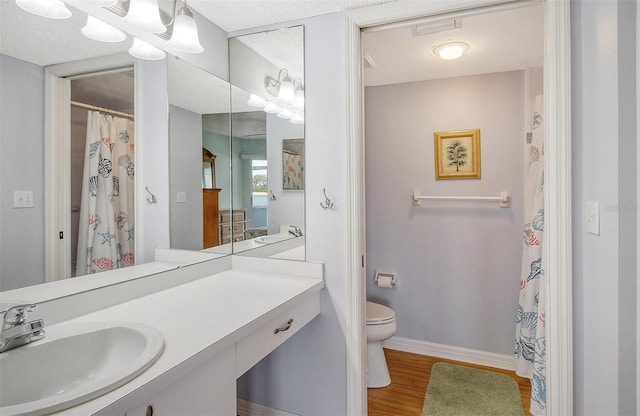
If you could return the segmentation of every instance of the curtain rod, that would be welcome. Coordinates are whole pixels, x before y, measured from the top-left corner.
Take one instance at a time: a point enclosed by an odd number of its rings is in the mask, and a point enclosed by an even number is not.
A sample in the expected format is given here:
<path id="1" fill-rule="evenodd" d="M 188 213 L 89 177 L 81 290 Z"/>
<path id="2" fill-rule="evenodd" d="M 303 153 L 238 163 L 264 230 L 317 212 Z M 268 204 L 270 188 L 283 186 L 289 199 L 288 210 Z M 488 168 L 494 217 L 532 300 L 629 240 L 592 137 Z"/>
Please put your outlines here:
<path id="1" fill-rule="evenodd" d="M 75 101 L 70 101 L 71 105 L 88 109 L 121 116 L 130 118 L 134 119 L 134 115 L 129 113 L 113 110 L 102 107 L 87 104 Z"/>

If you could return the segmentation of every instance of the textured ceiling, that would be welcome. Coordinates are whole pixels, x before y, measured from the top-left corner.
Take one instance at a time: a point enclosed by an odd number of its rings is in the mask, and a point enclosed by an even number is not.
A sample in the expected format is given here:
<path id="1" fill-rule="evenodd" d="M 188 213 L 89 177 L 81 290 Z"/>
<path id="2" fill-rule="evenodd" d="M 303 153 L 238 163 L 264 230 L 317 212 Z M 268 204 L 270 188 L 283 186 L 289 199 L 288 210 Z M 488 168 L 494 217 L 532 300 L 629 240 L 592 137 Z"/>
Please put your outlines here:
<path id="1" fill-rule="evenodd" d="M 527 6 L 462 17 L 460 28 L 417 36 L 413 34 L 413 25 L 387 30 L 363 32 L 363 51 L 376 63 L 376 67 L 364 67 L 365 85 L 369 86 L 393 84 L 470 75 L 526 69 L 543 65 L 543 17 L 542 2 Z M 469 44 L 470 48 L 460 59 L 445 62 L 433 53 L 433 48 L 449 41 L 462 41 Z M 451 18 L 441 22 L 451 22 Z"/>
<path id="2" fill-rule="evenodd" d="M 336 12 L 390 2 L 396 0 L 221 0 L 188 0 L 189 5 L 227 32 L 231 32 L 258 27 Z"/>

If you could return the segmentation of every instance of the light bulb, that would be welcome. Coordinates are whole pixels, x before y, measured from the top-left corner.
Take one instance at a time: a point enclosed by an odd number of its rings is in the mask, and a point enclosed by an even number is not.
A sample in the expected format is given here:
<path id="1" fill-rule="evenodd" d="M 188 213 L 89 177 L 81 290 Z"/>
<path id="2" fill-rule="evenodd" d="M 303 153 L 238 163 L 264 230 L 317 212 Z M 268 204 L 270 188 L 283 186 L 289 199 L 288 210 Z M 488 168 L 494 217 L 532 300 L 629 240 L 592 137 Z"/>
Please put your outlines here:
<path id="1" fill-rule="evenodd" d="M 287 75 L 282 81 L 280 87 L 277 98 L 287 102 L 291 102 L 294 98 L 294 87 L 291 78 Z"/>
<path id="2" fill-rule="evenodd" d="M 180 51 L 191 53 L 200 53 L 205 50 L 199 42 L 197 26 L 192 14 L 188 8 L 184 7 L 178 11 L 178 13 L 174 21 L 172 37 L 167 43 L 172 47 Z"/>
<path id="3" fill-rule="evenodd" d="M 152 45 L 137 38 L 134 38 L 133 45 L 129 50 L 129 54 L 137 58 L 145 60 L 160 60 L 166 57 L 166 53 L 158 48 Z"/>
<path id="4" fill-rule="evenodd" d="M 94 17 L 89 15 L 87 20 L 87 24 L 80 31 L 87 37 L 94 40 L 105 42 L 119 42 L 126 39 L 126 35 L 118 29 Z"/>
<path id="5" fill-rule="evenodd" d="M 58 19 L 65 19 L 71 17 L 72 13 L 61 0 L 16 0 L 16 4 L 22 9 L 35 15 L 47 18 Z"/>
<path id="6" fill-rule="evenodd" d="M 124 21 L 139 28 L 155 33 L 164 33 L 166 28 L 161 19 L 157 0 L 130 0 L 129 10 L 124 18 Z"/>

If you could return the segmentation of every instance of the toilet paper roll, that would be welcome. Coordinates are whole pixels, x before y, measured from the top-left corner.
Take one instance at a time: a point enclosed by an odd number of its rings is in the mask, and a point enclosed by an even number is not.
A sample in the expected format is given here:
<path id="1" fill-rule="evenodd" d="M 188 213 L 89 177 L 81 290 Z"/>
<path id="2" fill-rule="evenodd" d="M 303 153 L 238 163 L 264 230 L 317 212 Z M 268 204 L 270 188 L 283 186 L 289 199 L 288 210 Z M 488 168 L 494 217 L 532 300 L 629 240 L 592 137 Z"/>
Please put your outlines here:
<path id="1" fill-rule="evenodd" d="M 384 275 L 379 275 L 377 279 L 377 286 L 383 288 L 391 288 L 395 287 L 395 281 L 392 276 Z"/>

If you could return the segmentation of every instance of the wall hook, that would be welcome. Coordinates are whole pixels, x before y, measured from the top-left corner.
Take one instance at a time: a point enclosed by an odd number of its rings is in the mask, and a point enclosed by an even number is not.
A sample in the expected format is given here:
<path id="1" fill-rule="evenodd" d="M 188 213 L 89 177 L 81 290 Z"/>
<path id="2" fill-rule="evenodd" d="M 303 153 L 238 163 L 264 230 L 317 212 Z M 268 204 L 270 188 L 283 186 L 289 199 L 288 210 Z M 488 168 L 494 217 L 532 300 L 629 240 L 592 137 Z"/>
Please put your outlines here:
<path id="1" fill-rule="evenodd" d="M 151 192 L 148 188 L 149 187 L 145 187 L 146 192 L 148 192 L 151 197 L 152 198 L 147 197 L 146 199 L 148 203 L 153 204 L 157 203 L 157 201 L 156 196 L 152 193 Z"/>
<path id="2" fill-rule="evenodd" d="M 268 195 L 269 200 L 275 201 L 277 199 L 276 197 L 270 189 L 269 191 L 269 197 Z"/>
<path id="3" fill-rule="evenodd" d="M 327 189 L 323 188 L 323 192 L 325 197 L 325 201 L 320 203 L 320 206 L 325 209 L 333 209 L 334 205 L 334 203 L 327 197 L 326 190 Z"/>

